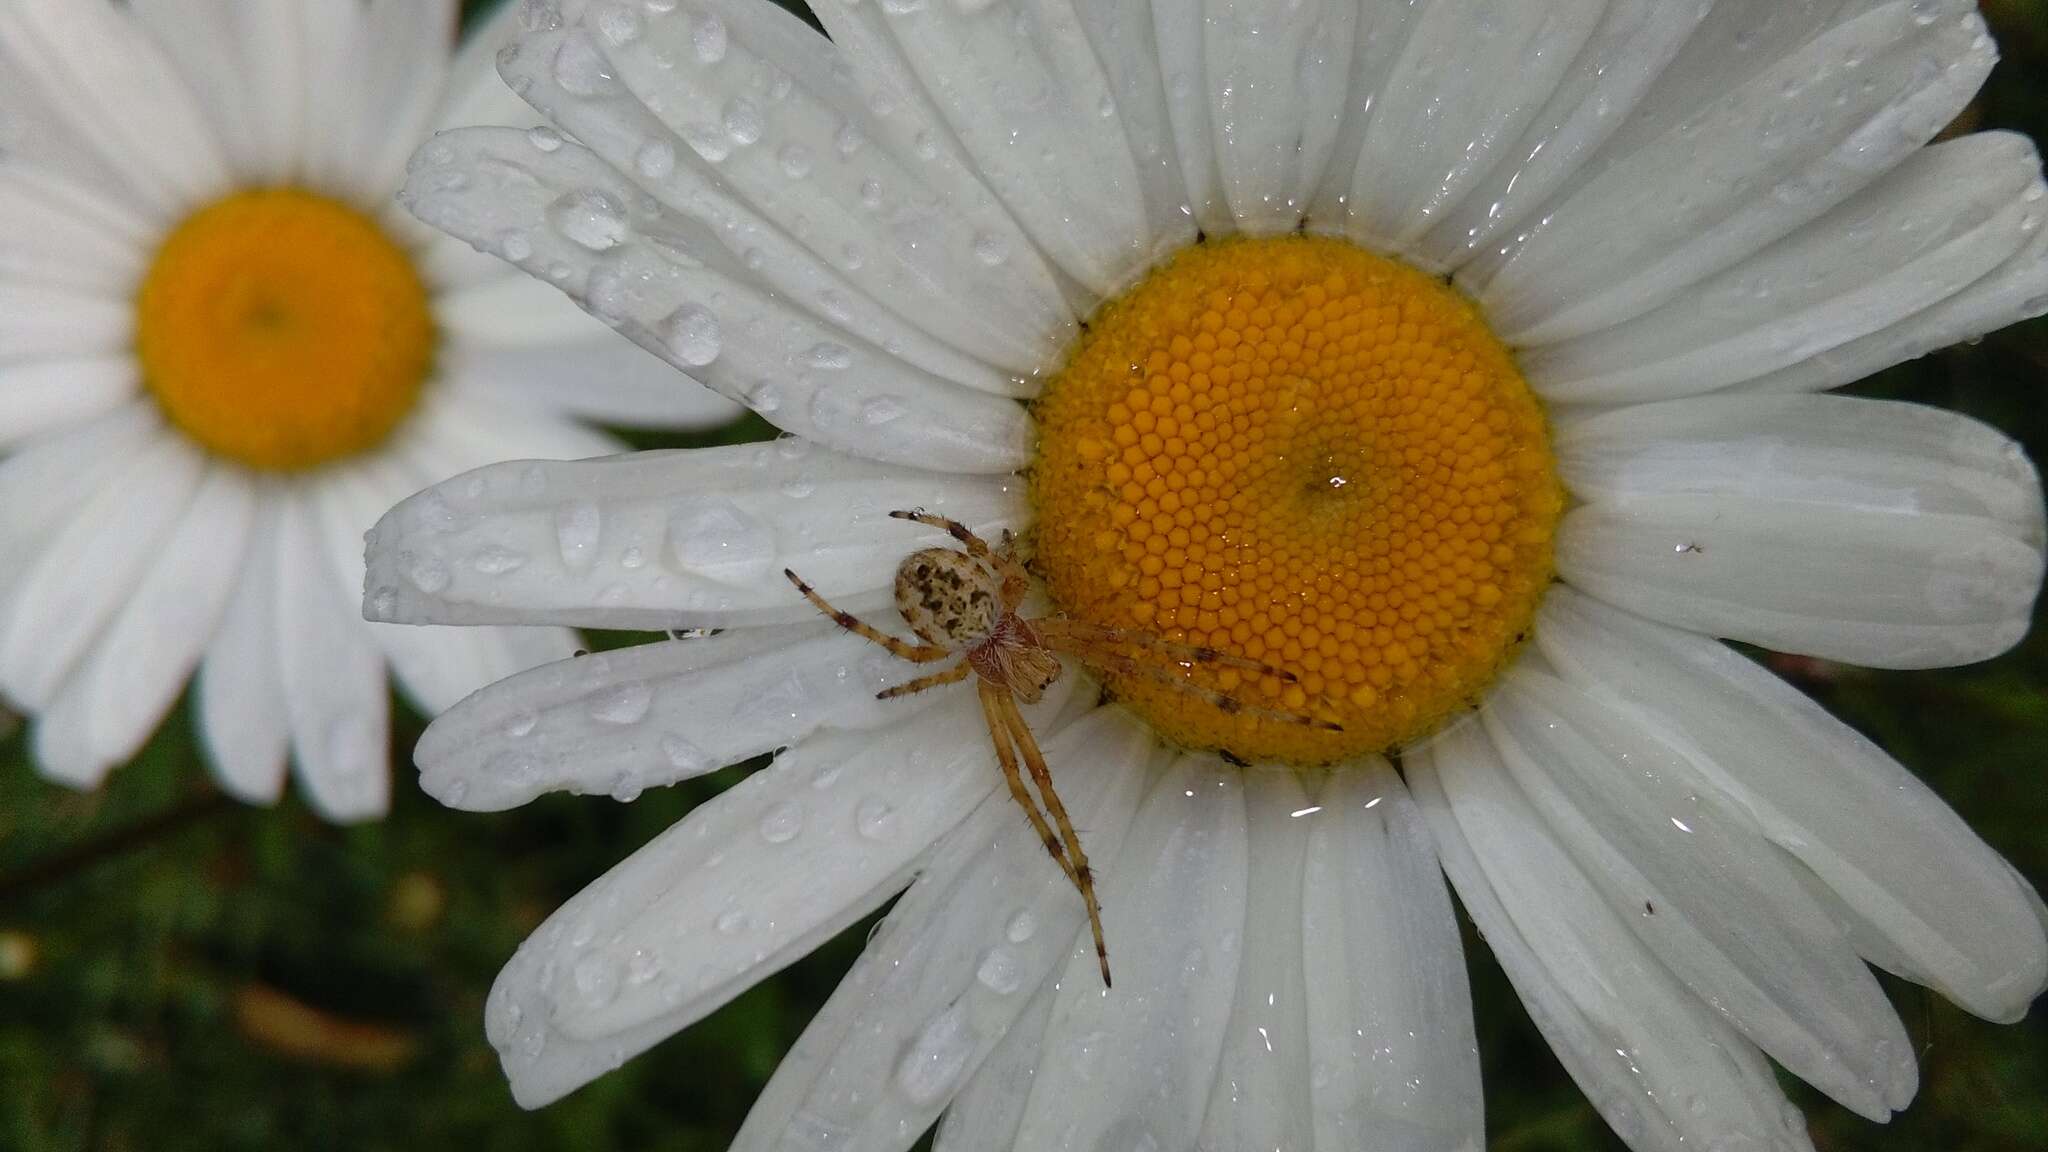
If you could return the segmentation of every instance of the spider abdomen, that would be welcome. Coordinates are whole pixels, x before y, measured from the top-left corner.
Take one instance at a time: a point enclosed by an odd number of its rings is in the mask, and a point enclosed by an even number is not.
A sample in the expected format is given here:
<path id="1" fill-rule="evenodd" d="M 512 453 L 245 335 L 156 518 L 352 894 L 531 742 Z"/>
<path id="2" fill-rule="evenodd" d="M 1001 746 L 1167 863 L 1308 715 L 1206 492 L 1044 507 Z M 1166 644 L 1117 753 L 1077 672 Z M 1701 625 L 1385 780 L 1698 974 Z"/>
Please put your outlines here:
<path id="1" fill-rule="evenodd" d="M 895 605 L 914 633 L 926 642 L 955 650 L 973 647 L 989 637 L 1003 616 L 999 584 L 980 564 L 963 552 L 938 547 L 914 552 L 899 565 L 895 583 Z"/>

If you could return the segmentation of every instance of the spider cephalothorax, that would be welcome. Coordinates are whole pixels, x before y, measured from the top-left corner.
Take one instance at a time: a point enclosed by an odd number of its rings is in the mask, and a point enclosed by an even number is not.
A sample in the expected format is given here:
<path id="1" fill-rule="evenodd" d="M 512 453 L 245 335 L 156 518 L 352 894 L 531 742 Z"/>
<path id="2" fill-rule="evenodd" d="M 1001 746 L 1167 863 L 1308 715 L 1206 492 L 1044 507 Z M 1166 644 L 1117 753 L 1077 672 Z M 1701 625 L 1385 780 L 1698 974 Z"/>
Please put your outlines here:
<path id="1" fill-rule="evenodd" d="M 1099 626 L 1059 616 L 1026 619 L 1017 612 L 1032 585 L 1029 573 L 1014 555 L 1014 542 L 1007 532 L 997 549 L 956 521 L 916 511 L 894 511 L 890 516 L 947 530 L 965 549 L 929 548 L 914 552 L 899 565 L 895 582 L 895 603 L 919 644 L 893 637 L 832 606 L 791 570 L 784 574 L 810 602 L 840 625 L 917 664 L 956 659 L 950 667 L 878 693 L 881 698 L 896 698 L 974 677 L 1006 784 L 1050 853 L 1084 899 L 1105 985 L 1111 983 L 1106 947 L 1091 869 L 1044 759 L 1017 705 L 1036 702 L 1064 671 L 1057 654 L 1070 655 L 1102 671 L 1160 681 L 1197 696 L 1228 712 L 1257 712 L 1286 723 L 1335 728 L 1314 718 L 1259 709 L 1185 679 L 1184 669 L 1206 664 L 1235 667 L 1293 682 L 1292 673 L 1202 647 L 1176 644 L 1151 634 Z"/>

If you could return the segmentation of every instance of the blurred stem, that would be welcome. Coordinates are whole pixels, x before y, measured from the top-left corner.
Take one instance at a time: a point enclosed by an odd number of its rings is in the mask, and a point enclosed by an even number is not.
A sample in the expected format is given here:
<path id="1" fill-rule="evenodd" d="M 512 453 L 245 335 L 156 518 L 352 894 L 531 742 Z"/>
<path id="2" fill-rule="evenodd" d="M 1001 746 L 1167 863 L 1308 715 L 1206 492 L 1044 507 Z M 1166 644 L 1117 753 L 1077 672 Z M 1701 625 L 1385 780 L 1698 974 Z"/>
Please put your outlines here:
<path id="1" fill-rule="evenodd" d="M 235 807 L 233 799 L 210 787 L 205 792 L 157 814 L 83 842 L 9 875 L 0 876 L 0 908 L 37 891 L 69 880 L 101 864 L 141 849 Z"/>

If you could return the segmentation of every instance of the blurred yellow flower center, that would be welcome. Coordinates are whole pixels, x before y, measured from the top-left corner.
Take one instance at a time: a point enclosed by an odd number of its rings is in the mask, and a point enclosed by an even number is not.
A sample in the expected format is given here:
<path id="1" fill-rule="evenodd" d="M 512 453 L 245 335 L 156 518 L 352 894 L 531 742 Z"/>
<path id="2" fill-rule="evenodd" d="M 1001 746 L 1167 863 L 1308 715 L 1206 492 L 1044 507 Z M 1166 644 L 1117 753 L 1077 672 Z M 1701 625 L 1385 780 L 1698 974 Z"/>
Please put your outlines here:
<path id="1" fill-rule="evenodd" d="M 138 295 L 137 343 L 145 382 L 171 421 L 208 451 L 267 471 L 307 469 L 376 447 L 412 409 L 430 367 L 434 332 L 427 294 L 410 257 L 371 218 L 335 200 L 293 189 L 265 189 L 234 194 L 196 212 L 172 232 L 156 256 Z"/>
<path id="2" fill-rule="evenodd" d="M 1105 626 L 1141 629 L 1289 670 L 1299 682 L 1205 666 L 1187 675 L 1254 708 L 1312 715 L 1343 726 L 1335 733 L 1230 709 L 1149 679 L 1111 675 L 1110 688 L 1169 740 L 1252 758 L 1318 765 L 1415 741 L 1476 700 L 1522 642 L 1553 571 L 1552 536 L 1563 505 L 1542 408 L 1471 303 L 1433 278 L 1341 240 L 1296 236 L 1194 245 L 1103 308 L 1037 404 L 1040 450 L 1032 475 L 1037 567 L 1062 611 Z"/>

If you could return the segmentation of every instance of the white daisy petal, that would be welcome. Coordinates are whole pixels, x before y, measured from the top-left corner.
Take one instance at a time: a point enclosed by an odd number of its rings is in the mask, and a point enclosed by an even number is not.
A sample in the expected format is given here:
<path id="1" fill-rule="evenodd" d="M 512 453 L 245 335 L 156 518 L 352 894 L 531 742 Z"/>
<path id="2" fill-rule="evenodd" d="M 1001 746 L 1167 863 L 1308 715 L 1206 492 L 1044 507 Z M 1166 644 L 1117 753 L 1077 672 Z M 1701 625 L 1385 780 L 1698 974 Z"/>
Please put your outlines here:
<path id="1" fill-rule="evenodd" d="M 9 591 L 4 627 L 0 627 L 0 689 L 31 712 L 43 709 L 141 580 L 155 553 L 191 500 L 205 465 L 202 456 L 179 437 L 159 435 L 146 449 L 126 459 L 117 474 L 90 501 L 70 512 L 65 522 L 26 564 L 20 582 Z"/>
<path id="2" fill-rule="evenodd" d="M 1889 326 L 1977 281 L 2009 258 L 2041 224 L 2044 195 L 2039 158 L 2027 138 L 2009 133 L 1983 133 L 1926 148 L 1910 157 L 1894 172 L 1823 217 L 1755 256 L 1678 294 L 1670 303 L 1620 325 L 1525 352 L 1519 362 L 1531 385 L 1552 402 L 1638 402 L 1707 392 L 1769 373 Z"/>
<path id="3" fill-rule="evenodd" d="M 1692 1148 L 1750 1147 L 1812 1152 L 1802 1119 L 1780 1090 L 1769 1064 L 1751 1044 L 1674 979 L 1632 933 L 1545 828 L 1477 725 L 1464 725 L 1404 757 L 1404 767 L 1462 903 L 1560 1060 L 1613 1130 L 1636 1152 L 1686 1152 Z"/>
<path id="4" fill-rule="evenodd" d="M 749 272 L 727 263 L 695 222 L 656 206 L 590 153 L 570 143 L 540 152 L 514 129 L 482 129 L 444 135 L 422 152 L 405 192 L 420 217 L 481 245 L 500 245 L 502 236 L 517 234 L 520 266 L 550 279 L 629 337 L 715 389 L 750 406 L 786 430 L 877 459 L 965 471 L 1010 471 L 1028 459 L 1028 418 L 1014 402 L 956 386 L 760 290 Z"/>
<path id="5" fill-rule="evenodd" d="M 332 141 L 347 144 L 348 150 L 332 157 L 332 170 L 349 175 L 350 185 L 365 203 L 383 203 L 400 183 L 407 160 L 437 116 L 457 20 L 457 0 L 371 0 L 364 14 L 356 74 L 346 77 L 335 89 L 353 94 L 356 103 L 352 122 L 344 122 Z"/>
<path id="6" fill-rule="evenodd" d="M 287 700 L 281 685 L 279 653 L 275 637 L 278 616 L 277 521 L 280 501 L 274 488 L 263 489 L 249 531 L 238 580 L 204 654 L 197 681 L 195 707 L 212 768 L 224 791 L 245 803 L 269 805 L 278 802 L 284 787 L 290 735 Z"/>
<path id="7" fill-rule="evenodd" d="M 389 701 L 384 662 L 355 608 L 353 589 L 342 589 L 329 564 L 316 510 L 301 492 L 286 493 L 276 527 L 276 619 L 271 636 L 278 654 L 281 686 L 287 707 L 294 762 L 309 803 L 331 822 L 350 822 L 381 816 L 389 805 Z"/>
<path id="8" fill-rule="evenodd" d="M 77 788 L 98 787 L 108 770 L 134 756 L 183 689 L 225 607 L 244 553 L 255 497 L 246 476 L 216 466 L 207 472 L 147 569 L 106 630 L 36 722 L 38 765 L 46 776 Z"/>
<path id="9" fill-rule="evenodd" d="M 1420 12 L 1427 9 L 1408 0 L 1359 0 L 1343 116 L 1321 183 L 1307 214 L 1309 225 L 1318 232 L 1340 233 L 1346 222 L 1351 191 L 1360 162 L 1361 151 L 1372 112 L 1418 24 Z M 1206 121 L 1207 111 L 1204 101 L 1180 101 L 1193 107 Z M 1168 36 L 1162 20 L 1162 45 Z"/>
<path id="10" fill-rule="evenodd" d="M 499 629 L 454 629 L 403 627 L 372 627 L 369 633 L 409 698 L 425 715 L 437 715 L 482 687 L 546 661 L 568 657 L 576 648 L 576 634 L 561 628 Z M 417 488 L 420 476 L 385 462 L 366 461 L 352 469 L 335 470 L 308 497 L 318 517 L 324 551 L 341 587 L 354 590 L 365 586 L 364 532 L 382 512 Z M 508 643 L 508 633 L 522 634 L 518 645 Z"/>
<path id="11" fill-rule="evenodd" d="M 1152 226 L 1145 217 L 1144 190 L 1110 81 L 1098 62 L 1070 0 L 988 0 L 979 3 L 821 4 L 813 11 L 862 82 L 891 100 L 920 91 L 1024 229 L 1062 270 L 1098 295 L 1113 293 L 1152 255 Z M 944 151 L 940 140 L 926 140 L 918 152 Z"/>
<path id="12" fill-rule="evenodd" d="M 127 356 L 98 356 L 34 362 L 0 369 L 0 449 L 23 444 L 54 429 L 67 428 L 108 413 L 132 398 L 138 390 L 139 381 L 135 361 Z"/>
<path id="13" fill-rule="evenodd" d="M 860 959 L 785 1058 L 734 1142 L 735 1151 L 775 1149 L 816 1136 L 869 1152 L 897 1152 L 910 1147 L 1006 1034 L 1057 965 L 1064 963 L 1077 937 L 1087 938 L 1083 903 L 1004 789 L 999 789 L 938 847 L 923 876 L 892 910 Z M 1043 743 L 1067 807 L 1085 821 L 1084 846 L 1094 859 L 1113 859 L 1145 791 L 1154 741 L 1149 731 L 1118 709 L 1102 709 Z"/>
<path id="14" fill-rule="evenodd" d="M 306 78 L 317 61 L 307 39 L 308 0 L 244 0 L 235 6 L 240 45 L 235 57 L 247 76 L 249 155 L 257 170 L 272 177 L 300 170 L 309 115 Z"/>
<path id="15" fill-rule="evenodd" d="M 1234 223 L 1224 194 L 1207 91 L 1203 21 L 1193 18 L 1194 5 L 1183 0 L 1155 0 L 1150 5 L 1162 82 L 1166 90 L 1166 109 L 1189 208 L 1198 226 L 1207 233 L 1221 235 L 1231 232 Z M 1145 123 L 1141 109 L 1135 124 Z"/>
<path id="16" fill-rule="evenodd" d="M 497 57 L 535 21 L 538 10 L 522 3 L 504 3 L 466 30 L 447 68 L 444 91 L 432 125 L 436 131 L 476 125 L 530 127 L 539 125 L 543 119 L 501 80 L 496 67 Z M 568 0 L 555 6 L 563 12 L 572 15 L 581 8 L 581 0 Z"/>
<path id="17" fill-rule="evenodd" d="M 478 811 L 507 810 L 552 790 L 624 796 L 689 778 L 800 742 L 820 729 L 867 730 L 901 722 L 941 699 L 944 693 L 921 693 L 897 701 L 877 701 L 875 693 L 927 671 L 827 622 L 738 630 L 568 659 L 511 677 L 447 710 L 427 729 L 415 751 L 423 789 L 449 807 Z"/>
<path id="18" fill-rule="evenodd" d="M 1062 974 L 1035 1084 L 1016 1145 L 1021 1149 L 1124 1147 L 1192 1148 L 1200 1131 L 1230 1020 L 1246 921 L 1248 853 L 1243 774 L 1211 755 L 1186 755 L 1155 784 L 1113 863 L 1100 869 L 1104 927 L 1116 970 L 1125 974 L 1112 993 L 1102 988 L 1092 942 L 1077 940 Z"/>
<path id="19" fill-rule="evenodd" d="M 1505 340 L 1516 345 L 1542 344 L 1579 336 L 1642 314 L 1676 297 L 1686 286 L 1731 265 L 1840 203 L 1931 138 L 1975 94 L 1996 55 L 1973 4 L 1943 0 L 1940 5 L 1851 5 L 1846 18 L 1814 35 L 1775 36 L 1766 24 L 1743 30 L 1763 51 L 1721 53 L 1722 66 L 1743 73 L 1740 87 L 1721 87 L 1735 77 L 1718 75 L 1712 88 L 1696 80 L 1683 54 L 1659 88 L 1645 98 L 1645 120 L 1614 139 L 1594 163 L 1543 211 L 1542 222 L 1504 249 L 1506 255 L 1474 261 L 1459 274 Z M 1664 119 L 1674 102 L 1668 89 L 1681 89 L 1704 100 L 1673 123 Z M 1647 124 L 1663 130 L 1646 139 Z M 1769 66 L 1749 71 L 1765 55 Z"/>
<path id="20" fill-rule="evenodd" d="M 1909 1102 L 1918 1084 L 1910 1040 L 1880 988 L 1825 908 L 1813 900 L 1747 817 L 1685 759 L 1626 713 L 1606 707 L 1555 678 L 1525 669 L 1511 671 L 1496 688 L 1481 717 L 1516 781 L 1618 916 L 1679 979 L 1787 1068 L 1858 1113 L 1880 1121 Z"/>
<path id="21" fill-rule="evenodd" d="M 1589 502 L 1567 514 L 1558 531 L 1558 570 L 1572 584 L 1622 608 L 1697 631 L 1874 667 L 1928 667 L 1982 660 L 2010 647 L 2025 633 L 2042 571 L 2043 524 L 2039 482 L 2020 448 L 1991 429 L 1938 410 L 1837 396 L 1711 397 L 1624 409 L 1567 425 L 1560 432 L 1560 465 L 1569 485 Z"/>
<path id="22" fill-rule="evenodd" d="M 1044 1037 L 1059 986 L 1049 980 L 1039 987 L 1036 994 L 945 1111 L 935 1137 L 935 1152 L 1006 1152 L 1014 1147 L 1036 1081 Z"/>
<path id="23" fill-rule="evenodd" d="M 0 609 L 10 605 L 19 580 L 30 570 L 48 541 L 78 516 L 80 509 L 98 496 L 114 478 L 162 434 L 162 419 L 155 405 L 136 402 L 39 438 L 0 460 Z"/>
<path id="24" fill-rule="evenodd" d="M 1499 160 L 1410 248 L 1420 263 L 1433 267 L 1456 268 L 1527 218 L 1629 120 L 1628 115 L 1712 9 L 1713 3 L 1686 4 L 1657 0 L 1616 0 L 1606 5 L 1593 34 L 1519 140 L 1494 150 Z"/>
<path id="25" fill-rule="evenodd" d="M 1897 956 L 1888 966 L 1932 985 L 1980 1016 L 2017 1021 L 2048 978 L 2048 940 L 2007 864 L 1925 785 L 1865 738 L 1766 670 L 1715 641 L 1628 616 L 1560 587 L 1547 597 L 1535 634 L 1543 653 L 1561 673 L 1589 691 L 1612 693 L 1640 712 L 1755 820 L 1768 838 L 1808 866 Z"/>
<path id="26" fill-rule="evenodd" d="M 1021 375 L 1053 365 L 1076 328 L 1053 276 L 1015 225 L 972 179 L 894 148 L 844 78 L 844 66 L 824 39 L 780 10 L 756 0 L 711 0 L 619 27 L 616 21 L 527 36 L 499 65 L 510 83 L 579 140 L 677 213 L 704 224 L 706 239 L 768 280 L 806 287 L 800 298 L 820 316 L 823 292 L 866 296 L 890 314 L 888 328 L 859 333 L 872 341 L 957 348 L 949 357 L 933 348 L 922 355 L 943 376 L 946 362 L 978 357 Z M 617 78 L 600 82 L 560 63 L 587 56 Z M 972 380 L 990 369 L 963 365 Z M 634 35 L 619 43 L 605 31 Z"/>
<path id="27" fill-rule="evenodd" d="M 1314 1120 L 1311 1099 L 1310 1031 L 1304 953 L 1304 880 L 1313 806 L 1293 769 L 1277 766 L 1247 770 L 1243 775 L 1248 857 L 1247 891 L 1259 893 L 1258 900 L 1247 899 L 1236 990 L 1198 1144 L 1199 1148 L 1308 1149 L 1313 1145 Z"/>
<path id="28" fill-rule="evenodd" d="M 598 321 L 577 307 L 567 306 L 562 291 L 543 279 L 521 273 L 494 259 L 497 274 L 438 294 L 434 304 L 436 321 L 458 346 L 516 350 L 544 349 L 587 336 Z"/>
<path id="29" fill-rule="evenodd" d="M 619 338 L 557 296 L 551 303 L 564 308 L 597 331 L 590 341 L 517 349 L 488 349 L 459 344 L 444 349 L 439 367 L 443 386 L 484 407 L 505 402 L 542 411 L 557 412 L 609 424 L 711 427 L 729 422 L 745 411 L 740 405 L 701 386 L 637 345 Z"/>
<path id="30" fill-rule="evenodd" d="M 704 1016 L 868 913 L 906 884 L 927 849 L 997 786 L 998 778 L 979 705 L 966 697 L 947 701 L 908 724 L 887 732 L 816 736 L 707 803 L 570 900 L 531 936 L 500 975 L 487 1003 L 486 1025 L 520 1103 L 531 1108 L 547 1103 Z"/>
<path id="31" fill-rule="evenodd" d="M 850 612 L 882 606 L 899 562 L 912 551 L 951 541 L 946 532 L 888 518 L 890 510 L 920 508 L 957 519 L 990 539 L 1025 524 L 1024 498 L 1016 478 L 959 477 L 867 463 L 789 441 L 571 463 L 514 462 L 492 466 L 428 489 L 389 512 L 374 530 L 369 551 L 369 618 L 406 623 L 565 623 L 577 626 L 643 628 L 717 627 L 808 620 L 817 615 L 781 574 L 789 567 Z"/>
<path id="32" fill-rule="evenodd" d="M 1373 105 L 1351 187 L 1347 233 L 1379 250 L 1407 251 L 1473 189 L 1544 108 L 1599 25 L 1605 6 L 1603 0 L 1577 0 L 1501 6 L 1486 0 L 1440 0 L 1422 10 Z"/>
<path id="33" fill-rule="evenodd" d="M 1153 251 L 1161 257 L 1194 240 L 1196 227 L 1172 124 L 1172 101 L 1168 98 L 1160 53 L 1153 0 L 1088 0 L 1074 8 L 1110 83 L 1117 112 L 1123 121 L 1144 194 Z"/>
<path id="34" fill-rule="evenodd" d="M 46 285 L 30 286 L 0 280 L 0 362 L 93 356 L 124 351 L 132 337 L 134 318 L 132 304 L 103 294 L 78 292 Z"/>
<path id="35" fill-rule="evenodd" d="M 1484 1147 L 1484 1116 L 1477 1045 L 1458 929 L 1423 817 L 1394 771 L 1376 758 L 1332 773 L 1311 814 L 1304 882 L 1303 963 L 1307 981 L 1314 1147 L 1330 1152 L 1367 1146 L 1391 1152 L 1477 1152 Z"/>
<path id="36" fill-rule="evenodd" d="M 1353 0 L 1207 0 L 1202 20 L 1204 92 L 1221 172 L 1221 189 L 1240 230 L 1253 235 L 1290 232 L 1299 225 L 1324 174 L 1345 110 L 1359 6 Z"/>
<path id="37" fill-rule="evenodd" d="M 129 9 L 169 59 L 192 92 L 200 111 L 211 127 L 227 168 L 242 181 L 276 175 L 265 170 L 253 142 L 250 124 L 256 112 L 257 95 L 249 90 L 248 69 L 241 64 L 238 24 L 243 6 L 240 0 L 126 0 Z"/>
<path id="38" fill-rule="evenodd" d="M 1825 350 L 1806 360 L 1738 386 L 1743 391 L 1823 391 L 1854 382 L 1890 366 L 2048 312 L 2048 228 L 2036 232 L 2031 242 L 2007 258 L 1997 269 L 1940 302 L 1862 338 Z"/>
<path id="39" fill-rule="evenodd" d="M 0 280 L 35 286 L 49 285 L 101 296 L 122 297 L 132 292 L 142 274 L 144 257 L 153 238 L 151 226 L 132 211 L 57 171 L 43 170 L 26 163 L 0 164 L 0 221 L 6 237 L 0 245 Z"/>
<path id="40" fill-rule="evenodd" d="M 219 192 L 229 177 L 214 136 L 189 89 L 149 34 L 124 8 L 99 0 L 17 0 L 0 9 L 0 60 L 41 91 L 43 103 L 107 171 L 123 174 L 123 188 L 139 202 L 165 214 Z"/>

